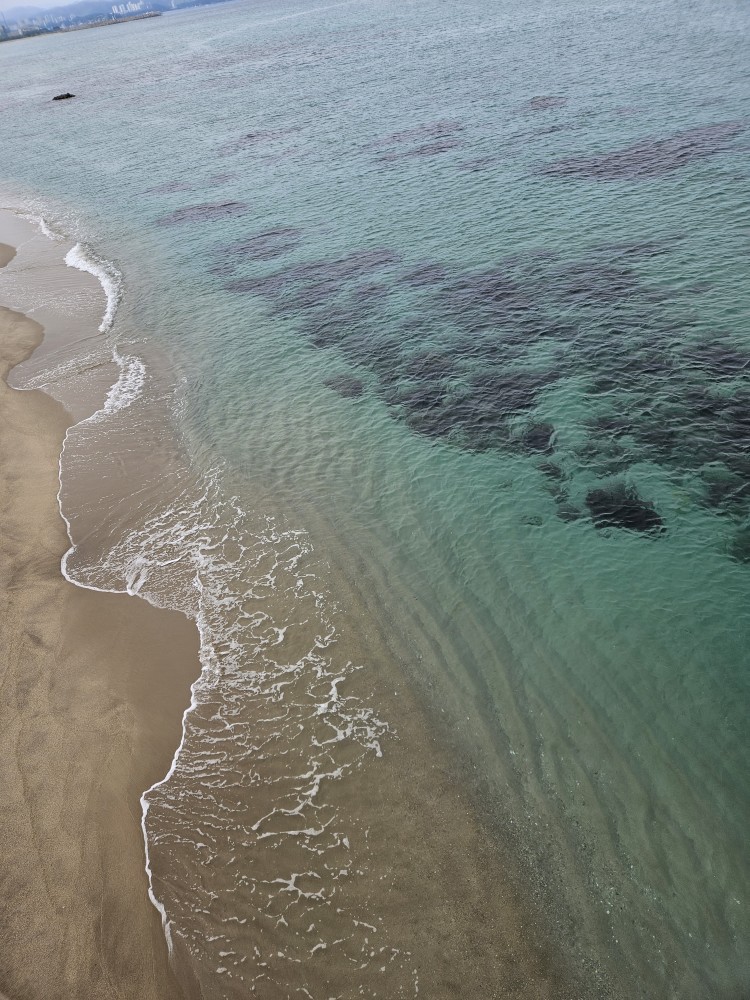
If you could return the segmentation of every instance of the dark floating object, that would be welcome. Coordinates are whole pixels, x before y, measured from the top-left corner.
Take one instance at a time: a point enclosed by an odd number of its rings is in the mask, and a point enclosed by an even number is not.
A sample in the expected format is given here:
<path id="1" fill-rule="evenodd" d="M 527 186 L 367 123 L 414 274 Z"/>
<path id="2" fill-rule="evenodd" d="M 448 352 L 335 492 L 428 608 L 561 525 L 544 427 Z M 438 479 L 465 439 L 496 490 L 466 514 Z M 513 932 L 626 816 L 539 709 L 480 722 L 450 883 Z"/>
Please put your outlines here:
<path id="1" fill-rule="evenodd" d="M 325 385 L 345 398 L 359 398 L 364 392 L 364 385 L 362 381 L 354 376 L 346 375 L 333 376 L 325 380 Z"/>
<path id="2" fill-rule="evenodd" d="M 74 98 L 75 96 L 74 94 L 67 92 L 66 93 L 60 94 L 52 98 L 53 101 L 58 101 L 70 99 Z"/>
<path id="3" fill-rule="evenodd" d="M 190 222 L 214 221 L 242 214 L 250 207 L 244 202 L 229 201 L 229 202 L 193 205 L 178 209 L 158 219 L 156 224 L 164 226 L 180 224 Z"/>
<path id="4" fill-rule="evenodd" d="M 746 124 L 741 121 L 729 121 L 704 125 L 685 130 L 663 139 L 644 140 L 619 150 L 595 155 L 567 157 L 545 165 L 539 171 L 546 176 L 579 177 L 601 180 L 637 180 L 659 177 L 676 170 L 695 160 L 705 158 L 724 151 L 732 141 L 746 130 Z"/>
<path id="5" fill-rule="evenodd" d="M 596 528 L 612 527 L 641 532 L 660 533 L 666 530 L 663 520 L 651 504 L 641 498 L 633 487 L 620 482 L 605 488 L 590 490 L 586 497 L 586 502 Z"/>

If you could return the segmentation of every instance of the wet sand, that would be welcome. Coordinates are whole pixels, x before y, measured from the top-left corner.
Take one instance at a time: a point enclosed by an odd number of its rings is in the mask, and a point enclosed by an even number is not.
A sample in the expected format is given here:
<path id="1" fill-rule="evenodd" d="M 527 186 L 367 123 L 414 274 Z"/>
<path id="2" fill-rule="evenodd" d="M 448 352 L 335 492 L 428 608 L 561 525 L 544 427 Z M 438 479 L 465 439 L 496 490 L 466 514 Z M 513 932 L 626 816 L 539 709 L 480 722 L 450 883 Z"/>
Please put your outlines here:
<path id="1" fill-rule="evenodd" d="M 7 373 L 42 341 L 42 326 L 18 313 L 0 307 L 0 785 L 3 794 L 0 821 L 0 997 L 38 999 L 134 997 L 164 1000 L 181 996 L 169 967 L 160 918 L 147 897 L 139 794 L 166 773 L 180 737 L 182 712 L 189 701 L 189 685 L 198 672 L 198 640 L 194 625 L 176 613 L 156 610 L 139 599 L 80 590 L 62 577 L 59 564 L 69 542 L 57 505 L 58 459 L 68 419 L 63 407 L 41 392 L 20 392 L 7 387 Z M 2 245 L 0 259 L 5 264 L 13 255 Z"/>

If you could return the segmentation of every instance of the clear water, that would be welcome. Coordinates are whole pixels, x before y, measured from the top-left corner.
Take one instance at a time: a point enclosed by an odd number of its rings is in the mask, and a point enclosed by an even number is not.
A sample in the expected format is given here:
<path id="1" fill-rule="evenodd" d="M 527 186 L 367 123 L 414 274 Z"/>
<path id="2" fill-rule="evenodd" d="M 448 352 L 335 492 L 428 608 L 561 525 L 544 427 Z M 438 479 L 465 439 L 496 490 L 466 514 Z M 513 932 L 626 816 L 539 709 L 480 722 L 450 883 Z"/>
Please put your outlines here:
<path id="1" fill-rule="evenodd" d="M 188 987 L 212 996 L 269 995 L 413 995 L 426 978 L 375 889 L 387 848 L 362 837 L 399 711 L 382 700 L 383 677 L 406 679 L 483 825 L 514 857 L 535 907 L 547 916 L 595 995 L 737 998 L 750 989 L 745 842 L 748 818 L 747 664 L 750 563 L 750 288 L 746 261 L 750 224 L 748 7 L 740 2 L 388 3 L 235 3 L 117 27 L 1 46 L 4 182 L 17 198 L 110 261 L 123 276 L 122 299 L 105 344 L 117 343 L 123 379 L 146 357 L 139 398 L 75 429 L 63 473 L 63 499 L 77 545 L 67 568 L 81 583 L 129 590 L 188 611 L 202 626 L 204 670 L 172 773 L 145 797 L 152 888 Z M 125 516 L 117 489 L 88 503 L 76 485 L 103 452 L 132 499 Z M 364 927 L 376 919 L 397 955 L 385 975 Z M 358 888 L 340 888 L 332 872 L 364 871 Z M 78 96 L 58 106 L 47 98 L 65 89 Z M 313 962 L 325 950 L 327 984 Z"/>

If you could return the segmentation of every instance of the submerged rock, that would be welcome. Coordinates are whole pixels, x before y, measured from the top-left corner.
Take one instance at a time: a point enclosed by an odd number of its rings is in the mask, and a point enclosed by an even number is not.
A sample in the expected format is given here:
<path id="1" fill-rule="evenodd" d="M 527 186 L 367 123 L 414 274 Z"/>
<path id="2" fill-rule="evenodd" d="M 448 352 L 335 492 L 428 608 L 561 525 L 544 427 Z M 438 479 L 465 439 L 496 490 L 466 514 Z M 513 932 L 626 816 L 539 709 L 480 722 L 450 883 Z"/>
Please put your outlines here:
<path id="1" fill-rule="evenodd" d="M 660 533 L 666 530 L 663 520 L 652 505 L 640 497 L 634 488 L 620 482 L 607 487 L 591 490 L 586 496 L 586 502 L 596 528 L 612 527 L 641 532 Z"/>

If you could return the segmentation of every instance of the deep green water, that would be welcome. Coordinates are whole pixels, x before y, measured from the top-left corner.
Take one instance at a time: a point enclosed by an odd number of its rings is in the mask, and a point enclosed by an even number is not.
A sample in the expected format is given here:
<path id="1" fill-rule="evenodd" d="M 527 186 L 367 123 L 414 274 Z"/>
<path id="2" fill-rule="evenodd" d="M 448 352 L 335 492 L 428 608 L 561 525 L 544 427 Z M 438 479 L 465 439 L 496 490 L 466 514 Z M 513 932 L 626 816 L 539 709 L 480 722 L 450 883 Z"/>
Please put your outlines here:
<path id="1" fill-rule="evenodd" d="M 177 771 L 149 799 L 152 822 L 177 809 L 183 838 L 203 809 L 199 783 L 238 770 L 232 740 L 252 765 L 243 723 L 207 761 L 214 719 L 263 697 L 275 703 L 283 664 L 305 680 L 329 622 L 367 674 L 367 642 L 346 644 L 353 606 L 416 688 L 452 756 L 472 771 L 465 784 L 489 827 L 524 825 L 525 864 L 548 873 L 549 893 L 570 897 L 576 952 L 609 969 L 616 995 L 741 998 L 750 990 L 748 942 L 748 587 L 750 583 L 750 160 L 748 8 L 737 2 L 363 2 L 340 4 L 234 3 L 119 27 L 0 45 L 3 183 L 12 196 L 118 269 L 123 294 L 108 342 L 162 353 L 161 386 L 175 386 L 179 434 L 191 470 L 176 504 L 151 504 L 101 558 L 109 583 L 80 561 L 81 580 L 129 587 L 193 612 L 203 625 L 207 679 Z M 183 934 L 207 996 L 243 995 L 186 914 L 199 897 L 186 855 L 174 901 L 163 899 L 175 935 Z M 367 753 L 387 732 L 377 705 L 364 705 L 356 743 Z M 214 854 L 234 858 L 239 828 L 211 792 L 211 816 L 224 816 Z M 272 579 L 274 613 L 245 606 Z M 277 628 L 296 636 L 283 663 L 271 649 Z M 231 666 L 211 676 L 225 628 Z M 258 658 L 273 667 L 271 688 L 257 677 Z M 52 105 L 48 97 L 66 89 L 76 100 Z M 116 434 L 127 437 L 131 410 L 124 410 Z M 277 990 L 285 989 L 283 962 L 273 973 Z M 80 441 L 96 448 L 93 424 Z M 357 996 L 358 981 L 335 995 Z"/>

